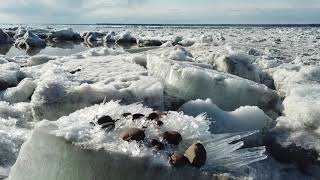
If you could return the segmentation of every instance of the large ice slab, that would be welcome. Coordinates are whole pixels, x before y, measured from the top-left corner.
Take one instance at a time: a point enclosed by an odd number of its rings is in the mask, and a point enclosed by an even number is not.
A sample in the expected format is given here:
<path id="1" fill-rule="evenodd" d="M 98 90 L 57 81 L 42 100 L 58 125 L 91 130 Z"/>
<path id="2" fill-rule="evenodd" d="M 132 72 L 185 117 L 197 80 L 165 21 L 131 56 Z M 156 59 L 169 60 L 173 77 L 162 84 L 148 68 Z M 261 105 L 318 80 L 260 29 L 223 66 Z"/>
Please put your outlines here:
<path id="1" fill-rule="evenodd" d="M 154 108 L 162 109 L 163 87 L 159 81 L 152 77 L 148 76 L 147 70 L 136 64 L 130 63 L 125 60 L 126 56 L 111 56 L 92 57 L 88 57 L 84 59 L 74 58 L 61 59 L 50 62 L 42 66 L 42 68 L 34 67 L 30 68 L 28 74 L 35 76 L 39 76 L 38 85 L 32 97 L 33 111 L 36 119 L 40 120 L 45 119 L 49 119 L 53 120 L 83 107 L 89 106 L 93 104 L 100 103 L 105 99 L 106 101 L 113 100 L 120 100 L 124 103 L 142 102 L 147 105 Z"/>
<path id="2" fill-rule="evenodd" d="M 199 100 L 190 101 L 181 106 L 179 109 L 181 111 L 188 115 L 191 115 L 195 117 L 199 115 L 204 114 L 213 122 L 210 127 L 210 131 L 213 133 L 231 133 L 244 131 L 255 130 L 261 130 L 270 126 L 270 125 L 273 120 L 266 115 L 262 110 L 255 106 L 243 106 L 231 112 L 227 112 L 222 110 L 213 103 L 210 99 L 204 100 L 197 99 Z"/>
<path id="3" fill-rule="evenodd" d="M 241 106 L 249 105 L 256 106 L 264 110 L 273 109 L 278 104 L 278 96 L 276 92 L 263 85 L 232 75 L 206 68 L 203 68 L 187 62 L 183 62 L 164 59 L 157 56 L 149 55 L 147 59 L 147 66 L 150 73 L 164 82 L 165 86 L 165 90 L 168 94 L 185 100 L 186 101 L 198 99 L 205 99 L 210 98 L 216 105 L 224 110 L 233 110 Z"/>
<path id="4" fill-rule="evenodd" d="M 208 132 L 210 122 L 201 115 L 195 118 L 176 112 L 168 112 L 161 120 L 165 123 L 160 127 L 149 121 L 144 117 L 133 121 L 131 117 L 124 117 L 122 113 L 140 113 L 146 116 L 152 112 L 152 109 L 143 107 L 141 104 L 121 105 L 116 102 L 110 102 L 105 104 L 97 105 L 77 111 L 56 121 L 43 121 L 38 123 L 30 139 L 23 145 L 17 161 L 13 167 L 8 180 L 27 180 L 31 179 L 36 180 L 44 179 L 51 180 L 83 180 L 94 179 L 98 180 L 109 179 L 150 179 L 151 176 L 154 179 L 211 179 L 214 173 L 219 172 L 219 168 L 231 169 L 235 170 L 252 163 L 267 158 L 264 154 L 265 148 L 261 147 L 237 150 L 244 144 L 241 141 L 232 145 L 230 143 L 252 134 L 252 132 L 244 133 L 213 135 Z M 207 151 L 207 160 L 205 165 L 201 168 L 183 167 L 177 168 L 170 165 L 167 158 L 169 153 L 174 151 L 183 152 L 192 142 L 199 142 L 203 143 Z M 148 146 L 147 139 L 159 137 L 159 135 L 168 130 L 174 130 L 180 132 L 183 138 L 179 146 L 166 145 L 164 150 L 159 151 Z M 145 125 L 146 140 L 129 142 L 123 141 L 120 137 L 121 132 L 130 127 L 135 127 L 140 128 Z M 103 129 L 98 125 L 93 126 L 90 122 L 95 121 L 97 117 L 105 116 L 106 115 L 118 120 L 115 123 L 115 127 L 112 131 L 107 131 Z"/>

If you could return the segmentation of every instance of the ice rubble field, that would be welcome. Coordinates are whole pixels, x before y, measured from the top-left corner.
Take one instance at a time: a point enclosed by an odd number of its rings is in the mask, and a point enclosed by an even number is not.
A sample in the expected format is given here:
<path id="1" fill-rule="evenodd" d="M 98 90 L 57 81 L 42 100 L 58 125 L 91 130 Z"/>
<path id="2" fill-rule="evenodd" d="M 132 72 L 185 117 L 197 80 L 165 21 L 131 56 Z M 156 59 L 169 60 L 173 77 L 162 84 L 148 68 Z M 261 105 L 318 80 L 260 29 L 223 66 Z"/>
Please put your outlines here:
<path id="1" fill-rule="evenodd" d="M 90 42 L 115 43 L 137 43 L 140 47 L 127 50 L 123 49 L 97 48 L 69 56 L 17 56 L 12 58 L 0 56 L 0 176 L 7 176 L 11 168 L 9 179 L 44 179 L 44 175 L 51 179 L 103 179 L 105 172 L 118 172 L 109 176 L 117 179 L 124 160 L 130 161 L 123 169 L 129 172 L 142 165 L 147 157 L 150 171 L 135 170 L 140 173 L 124 174 L 122 178 L 133 176 L 140 178 L 162 174 L 159 178 L 171 178 L 182 179 L 191 178 L 200 174 L 205 179 L 213 173 L 226 173 L 248 176 L 258 179 L 283 179 L 289 177 L 293 179 L 319 179 L 320 125 L 320 56 L 319 52 L 320 42 L 320 28 L 252 28 L 248 27 L 200 28 L 168 28 L 132 27 L 110 29 L 99 27 L 89 32 L 77 32 L 71 29 L 57 30 L 30 28 L 6 29 L 0 32 L 0 43 L 11 43 L 28 48 L 35 46 L 43 47 L 53 42 L 84 40 Z M 149 108 L 169 112 L 164 118 L 164 126 L 158 129 L 152 124 L 146 131 L 147 137 L 157 136 L 165 130 L 173 129 L 179 131 L 183 137 L 183 142 L 178 147 L 170 146 L 164 151 L 157 151 L 146 146 L 145 142 L 126 142 L 119 139 L 120 132 L 127 127 L 140 127 L 148 124 L 146 120 L 134 121 L 119 117 L 125 112 L 148 114 L 153 110 Z M 196 141 L 203 142 L 208 156 L 205 166 L 200 169 L 176 169 L 169 164 L 167 158 L 170 151 L 180 150 Z M 108 115 L 116 119 L 120 119 L 113 131 L 107 132 L 97 127 L 92 127 L 89 122 L 99 115 Z M 269 159 L 252 165 L 249 173 L 243 169 L 250 163 L 264 159 L 264 145 L 268 151 Z M 116 167 L 112 167 L 108 161 L 114 161 L 118 163 Z M 158 166 L 172 169 L 168 171 L 163 169 L 156 171 Z M 252 149 L 240 149 L 243 145 Z M 43 157 L 48 158 L 43 165 Z M 276 155 L 285 157 L 279 160 Z M 107 160 L 100 160 L 100 155 Z M 256 130 L 261 132 L 251 134 Z M 244 143 L 238 140 L 244 138 Z M 282 164 L 283 160 L 289 164 Z"/>

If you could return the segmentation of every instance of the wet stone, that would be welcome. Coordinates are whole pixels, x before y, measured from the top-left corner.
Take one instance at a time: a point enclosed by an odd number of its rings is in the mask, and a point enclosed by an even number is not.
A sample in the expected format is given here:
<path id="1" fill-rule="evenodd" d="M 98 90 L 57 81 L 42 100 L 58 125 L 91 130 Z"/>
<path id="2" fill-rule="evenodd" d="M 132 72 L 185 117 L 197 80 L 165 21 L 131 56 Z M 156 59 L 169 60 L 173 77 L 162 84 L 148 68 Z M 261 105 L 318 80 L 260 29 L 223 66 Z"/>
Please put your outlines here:
<path id="1" fill-rule="evenodd" d="M 97 120 L 97 123 L 100 125 L 107 123 L 114 123 L 115 121 L 109 116 L 103 116 L 101 117 Z"/>
<path id="2" fill-rule="evenodd" d="M 157 122 L 156 120 L 156 124 L 159 126 L 162 126 L 164 124 L 163 121 L 159 120 Z"/>
<path id="3" fill-rule="evenodd" d="M 167 131 L 163 133 L 163 138 L 170 144 L 178 145 L 182 140 L 182 137 L 180 133 L 175 131 Z"/>
<path id="4" fill-rule="evenodd" d="M 127 117 L 131 115 L 131 113 L 124 113 L 123 112 L 122 117 Z"/>
<path id="5" fill-rule="evenodd" d="M 183 166 L 189 164 L 188 159 L 184 156 L 175 152 L 175 154 L 174 152 L 171 156 L 170 154 L 169 160 L 170 164 L 172 164 L 174 166 Z"/>
<path id="6" fill-rule="evenodd" d="M 140 119 L 141 118 L 145 116 L 142 114 L 133 114 L 132 116 L 132 120 Z"/>
<path id="7" fill-rule="evenodd" d="M 163 143 L 156 139 L 152 139 L 150 142 L 151 146 L 154 147 L 155 147 L 159 150 L 163 150 L 165 146 Z"/>
<path id="8" fill-rule="evenodd" d="M 101 126 L 102 129 L 111 130 L 115 128 L 115 122 L 106 122 L 108 123 L 103 123 Z"/>
<path id="9" fill-rule="evenodd" d="M 204 147 L 201 143 L 194 143 L 185 151 L 185 155 L 189 161 L 189 162 L 192 166 L 199 167 L 203 166 L 205 164 L 207 157 L 206 151 Z"/>
<path id="10" fill-rule="evenodd" d="M 143 130 L 138 128 L 131 128 L 124 130 L 120 135 L 121 139 L 122 139 L 126 141 L 133 141 L 131 140 L 139 141 L 144 140 L 145 136 L 145 134 Z"/>
<path id="11" fill-rule="evenodd" d="M 160 116 L 159 113 L 155 112 L 151 113 L 147 116 L 148 121 L 149 120 L 152 120 L 159 119 Z"/>

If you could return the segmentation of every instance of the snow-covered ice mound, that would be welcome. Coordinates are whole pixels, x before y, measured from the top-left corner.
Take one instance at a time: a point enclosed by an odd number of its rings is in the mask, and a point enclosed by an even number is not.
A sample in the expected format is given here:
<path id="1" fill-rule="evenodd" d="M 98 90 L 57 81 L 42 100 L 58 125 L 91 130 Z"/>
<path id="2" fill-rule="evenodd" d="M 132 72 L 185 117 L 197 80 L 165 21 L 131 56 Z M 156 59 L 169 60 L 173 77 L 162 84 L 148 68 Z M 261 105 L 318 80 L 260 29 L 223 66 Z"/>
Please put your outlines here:
<path id="1" fill-rule="evenodd" d="M 210 121 L 201 116 L 195 118 L 172 111 L 159 115 L 157 120 L 151 118 L 154 111 L 139 104 L 123 105 L 112 101 L 105 104 L 97 105 L 80 110 L 54 121 L 42 121 L 37 124 L 30 139 L 23 145 L 17 161 L 10 172 L 9 180 L 40 180 L 44 179 L 51 180 L 84 180 L 93 179 L 97 180 L 110 179 L 152 179 L 211 179 L 219 169 L 234 170 L 244 167 L 249 164 L 267 158 L 264 154 L 265 148 L 261 147 L 246 149 L 238 149 L 243 146 L 243 142 L 237 141 L 255 132 L 216 135 L 208 133 Z M 206 152 L 206 158 L 201 168 L 195 168 L 187 164 L 181 167 L 176 167 L 169 162 L 168 157 L 172 152 L 183 153 L 194 142 L 202 143 Z M 131 127 L 143 129 L 143 137 L 136 141 L 125 141 L 122 133 Z M 171 139 L 161 135 L 168 131 L 175 131 L 181 133 L 180 145 L 170 145 Z M 156 139 L 165 145 L 160 149 L 150 146 L 150 139 Z M 102 122 L 100 118 L 107 116 L 109 120 Z M 161 120 L 162 124 L 156 123 Z M 189 157 L 187 151 L 185 156 Z M 110 126 L 103 126 L 109 123 Z"/>
<path id="2" fill-rule="evenodd" d="M 74 41 L 83 40 L 80 35 L 79 33 L 75 32 L 74 32 L 72 28 L 66 28 L 68 29 L 63 29 L 55 31 L 50 32 L 48 36 L 49 39 L 55 41 Z"/>
<path id="3" fill-rule="evenodd" d="M 0 92 L 7 89 L 7 88 L 16 86 L 23 77 L 23 73 L 21 72 L 20 67 L 18 64 L 11 62 L 7 63 L 5 63 L 0 65 Z"/>
<path id="4" fill-rule="evenodd" d="M 15 44 L 16 46 L 26 48 L 24 49 L 35 47 L 44 48 L 46 46 L 46 42 L 47 41 L 43 40 L 36 35 L 31 32 L 32 31 L 27 31 L 24 35 L 16 40 Z"/>
<path id="5" fill-rule="evenodd" d="M 186 101 L 198 99 L 205 99 L 209 98 L 220 108 L 224 110 L 233 110 L 241 106 L 249 105 L 256 106 L 264 110 L 274 109 L 278 102 L 278 96 L 275 91 L 268 89 L 267 86 L 232 75 L 207 68 L 200 67 L 194 63 L 183 62 L 164 59 L 157 56 L 149 55 L 147 59 L 147 66 L 150 73 L 164 82 L 166 94 L 167 93 L 172 96 L 182 99 Z"/>
<path id="6" fill-rule="evenodd" d="M 46 119 L 54 120 L 63 115 L 69 114 L 74 111 L 93 104 L 100 103 L 104 100 L 120 100 L 124 103 L 143 102 L 144 104 L 154 108 L 162 109 L 163 88 L 161 83 L 153 77 L 148 76 L 147 70 L 136 64 L 130 63 L 125 60 L 126 55 L 93 57 L 92 57 L 82 58 L 69 58 L 51 61 L 43 65 L 40 69 L 37 66 L 29 68 L 28 72 L 34 76 L 39 76 L 37 87 L 32 98 L 33 110 L 35 119 L 39 120 Z"/>
<path id="7" fill-rule="evenodd" d="M 32 125 L 32 117 L 31 108 L 29 103 L 18 103 L 14 105 L 9 105 L 11 104 L 1 101 L 0 102 L 0 169 L 3 168 L 8 171 L 10 167 L 14 164 L 19 152 L 21 146 L 27 139 L 29 137 Z M 5 174 L 1 174 L 1 171 L 0 176 Z"/>
<path id="8" fill-rule="evenodd" d="M 283 107 L 282 116 L 277 119 L 277 125 L 273 131 L 274 135 L 278 134 L 278 136 L 274 137 L 279 144 L 285 148 L 287 147 L 294 146 L 307 150 L 316 150 L 319 158 L 320 146 L 320 95 L 320 69 L 318 66 L 310 67 L 309 66 L 299 67 L 293 66 L 295 67 L 289 67 L 277 70 L 273 75 L 275 79 L 275 84 L 277 88 L 285 98 L 283 102 Z M 307 153 L 304 157 L 308 158 Z M 317 159 L 317 156 L 312 158 Z"/>

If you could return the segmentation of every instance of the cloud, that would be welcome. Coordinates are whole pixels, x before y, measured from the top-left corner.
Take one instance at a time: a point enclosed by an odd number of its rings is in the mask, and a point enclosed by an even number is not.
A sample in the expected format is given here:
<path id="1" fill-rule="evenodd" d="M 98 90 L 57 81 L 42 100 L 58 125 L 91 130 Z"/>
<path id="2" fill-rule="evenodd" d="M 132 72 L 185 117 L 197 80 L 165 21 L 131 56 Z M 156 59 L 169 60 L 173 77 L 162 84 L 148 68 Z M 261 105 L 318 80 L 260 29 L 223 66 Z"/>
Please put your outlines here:
<path id="1" fill-rule="evenodd" d="M 275 0 L 227 0 L 165 0 L 158 1 L 152 0 L 58 0 L 1 0 L 0 11 L 0 22 L 5 23 L 85 23 L 108 22 L 131 23 L 287 23 L 320 23 L 320 1 L 318 0 L 286 0 L 281 1 Z"/>

